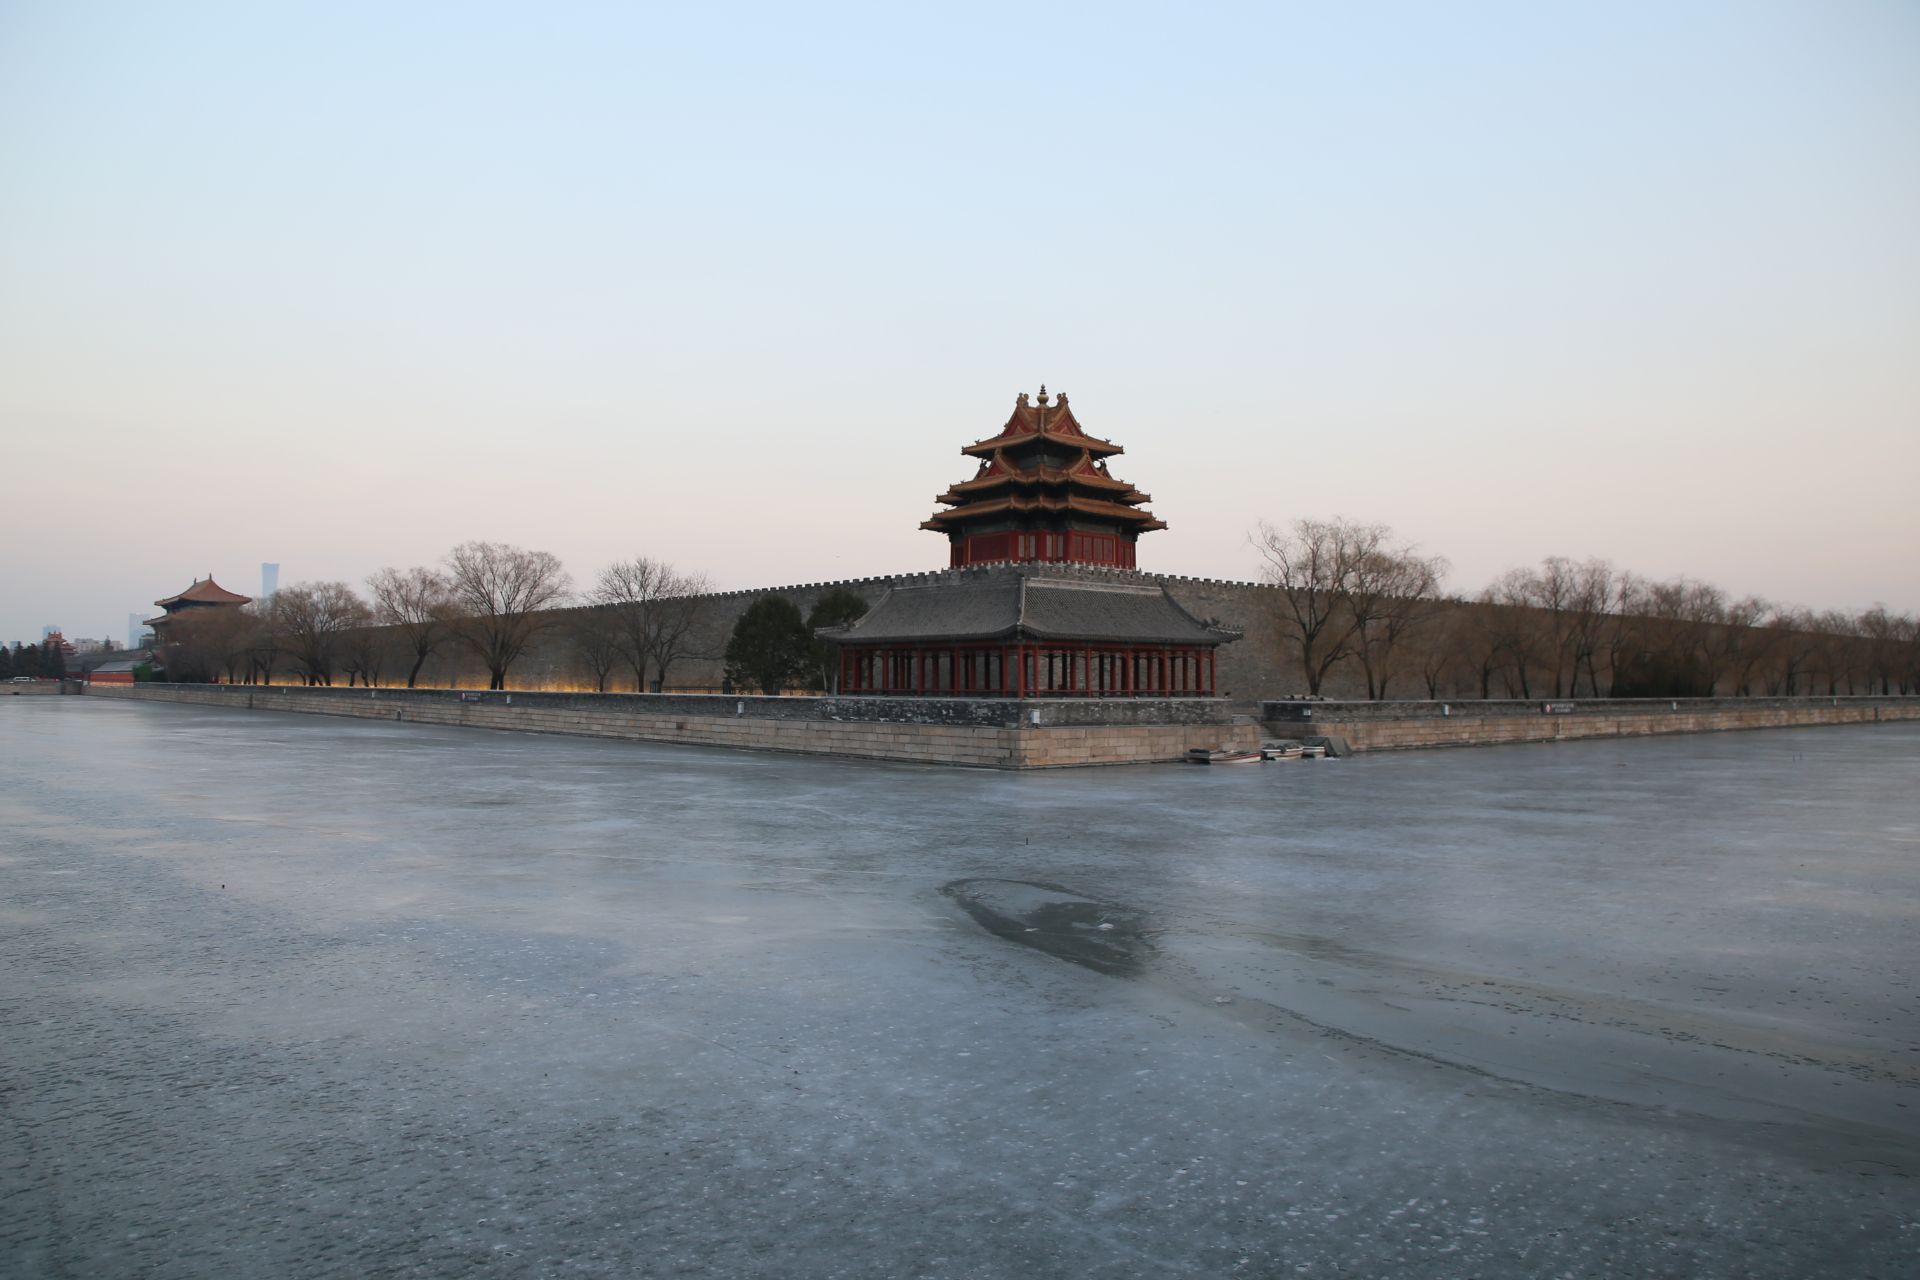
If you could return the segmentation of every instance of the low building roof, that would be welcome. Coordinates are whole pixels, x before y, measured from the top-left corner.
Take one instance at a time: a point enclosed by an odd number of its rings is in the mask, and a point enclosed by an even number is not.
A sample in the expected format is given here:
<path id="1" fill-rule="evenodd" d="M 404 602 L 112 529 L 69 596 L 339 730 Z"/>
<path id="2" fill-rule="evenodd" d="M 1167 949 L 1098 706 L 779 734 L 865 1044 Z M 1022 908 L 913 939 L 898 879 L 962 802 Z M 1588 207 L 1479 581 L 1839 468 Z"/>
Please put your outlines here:
<path id="1" fill-rule="evenodd" d="M 1237 631 L 1204 623 L 1185 610 L 1162 586 L 1150 582 L 1092 581 L 1046 576 L 1044 570 L 1013 566 L 974 578 L 892 587 L 864 617 L 845 627 L 820 629 L 819 636 L 834 643 L 864 645 L 885 643 L 1011 639 L 1149 644 L 1215 645 L 1240 638 Z"/>

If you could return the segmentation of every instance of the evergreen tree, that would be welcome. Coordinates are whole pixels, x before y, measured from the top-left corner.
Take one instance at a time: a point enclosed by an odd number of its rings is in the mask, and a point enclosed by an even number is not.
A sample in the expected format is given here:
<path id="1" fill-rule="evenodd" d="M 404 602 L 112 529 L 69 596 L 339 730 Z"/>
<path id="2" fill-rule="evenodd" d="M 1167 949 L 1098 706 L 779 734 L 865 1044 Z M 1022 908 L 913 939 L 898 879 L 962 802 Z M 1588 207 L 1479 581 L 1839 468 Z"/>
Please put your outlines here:
<path id="1" fill-rule="evenodd" d="M 0 643 L 0 682 L 9 679 L 14 675 L 12 649 Z"/>
<path id="2" fill-rule="evenodd" d="M 726 677 L 737 685 L 758 688 L 768 695 L 777 694 L 781 688 L 807 673 L 813 654 L 812 636 L 797 606 L 784 596 L 772 595 L 760 598 L 743 613 L 735 625 L 724 654 Z"/>
<path id="3" fill-rule="evenodd" d="M 41 667 L 43 676 L 53 678 L 63 678 L 67 672 L 64 653 L 59 642 L 49 638 L 42 645 Z"/>
<path id="4" fill-rule="evenodd" d="M 863 597 L 846 587 L 836 587 L 821 597 L 807 617 L 806 624 L 811 640 L 812 652 L 810 672 L 812 687 L 822 689 L 829 687 L 836 660 L 835 646 L 819 639 L 816 633 L 821 628 L 847 626 L 868 613 L 869 605 Z"/>
<path id="5" fill-rule="evenodd" d="M 39 676 L 41 672 L 41 651 L 38 646 L 20 645 L 15 648 L 13 659 L 13 675 L 18 676 Z"/>

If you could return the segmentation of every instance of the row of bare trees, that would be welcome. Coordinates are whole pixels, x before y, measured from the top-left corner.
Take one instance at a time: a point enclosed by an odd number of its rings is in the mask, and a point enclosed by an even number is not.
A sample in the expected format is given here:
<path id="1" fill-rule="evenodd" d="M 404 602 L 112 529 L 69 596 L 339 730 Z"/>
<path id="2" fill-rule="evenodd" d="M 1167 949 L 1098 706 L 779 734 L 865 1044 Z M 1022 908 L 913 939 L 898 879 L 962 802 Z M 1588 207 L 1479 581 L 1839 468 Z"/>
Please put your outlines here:
<path id="1" fill-rule="evenodd" d="M 1617 568 L 1605 560 L 1553 558 L 1505 573 L 1472 599 L 1441 593 L 1445 563 L 1397 540 L 1387 527 L 1335 520 L 1301 520 L 1284 530 L 1262 525 L 1254 537 L 1273 596 L 1279 634 L 1313 695 L 1319 696 L 1333 673 L 1356 674 L 1371 699 L 1418 680 L 1428 697 L 1655 697 L 1920 693 L 1920 621 L 1878 605 L 1859 614 L 1817 613 L 1748 596 L 1735 598 L 1711 584 L 1688 578 L 1656 581 Z"/>
<path id="2" fill-rule="evenodd" d="M 369 578 L 365 597 L 340 581 L 299 582 L 242 609 L 207 609 L 187 615 L 172 624 L 162 658 L 170 679 L 266 683 L 288 668 L 307 685 L 377 684 L 404 667 L 406 688 L 415 688 L 428 660 L 454 646 L 468 651 L 487 670 L 490 689 L 505 689 L 509 671 L 541 632 L 561 628 L 603 692 L 618 664 L 630 667 L 638 690 L 652 673 L 656 689 L 676 660 L 687 656 L 708 588 L 705 578 L 641 556 L 605 568 L 593 588 L 576 600 L 571 577 L 555 555 L 499 543 L 476 541 L 455 546 L 439 567 L 383 568 Z"/>
<path id="3" fill-rule="evenodd" d="M 1295 651 L 1310 693 L 1318 697 L 1329 674 L 1344 663 L 1356 662 L 1364 673 L 1368 698 L 1383 698 L 1408 646 L 1441 606 L 1438 587 L 1447 567 L 1444 558 L 1422 556 L 1416 547 L 1398 541 L 1387 526 L 1349 521 L 1301 519 L 1284 531 L 1262 523 L 1254 540 L 1265 560 L 1265 580 L 1276 589 L 1283 643 Z"/>
<path id="4" fill-rule="evenodd" d="M 607 690 L 612 673 L 623 664 L 631 673 L 635 691 L 660 690 L 674 661 L 693 654 L 693 638 L 706 610 L 710 583 L 703 575 L 678 571 L 664 562 L 639 556 L 604 568 L 588 597 L 592 608 L 581 611 L 571 624 L 574 649 L 602 693 Z"/>
<path id="5" fill-rule="evenodd" d="M 1461 608 L 1445 643 L 1434 644 L 1437 672 L 1453 663 L 1456 686 L 1462 665 L 1481 696 L 1491 696 L 1496 686 L 1511 696 L 1674 697 L 1895 693 L 1920 692 L 1920 621 L 1878 605 L 1858 614 L 1806 610 L 1751 596 L 1734 597 L 1712 584 L 1693 579 L 1651 580 L 1595 559 L 1577 563 L 1552 557 L 1536 568 L 1511 570 Z"/>

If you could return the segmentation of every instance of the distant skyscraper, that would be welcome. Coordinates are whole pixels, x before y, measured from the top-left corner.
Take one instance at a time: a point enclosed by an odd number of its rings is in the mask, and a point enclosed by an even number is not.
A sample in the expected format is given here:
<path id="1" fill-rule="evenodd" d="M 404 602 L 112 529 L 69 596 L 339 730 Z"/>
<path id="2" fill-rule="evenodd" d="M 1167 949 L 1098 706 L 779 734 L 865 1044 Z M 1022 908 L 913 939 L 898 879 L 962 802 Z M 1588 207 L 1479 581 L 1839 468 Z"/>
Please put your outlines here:
<path id="1" fill-rule="evenodd" d="M 127 637 L 126 648 L 131 649 L 138 648 L 142 627 L 142 615 L 138 613 L 128 613 L 127 618 Z"/>
<path id="2" fill-rule="evenodd" d="M 261 599 L 263 603 L 271 600 L 277 589 L 277 580 L 279 568 L 279 563 L 261 562 Z"/>

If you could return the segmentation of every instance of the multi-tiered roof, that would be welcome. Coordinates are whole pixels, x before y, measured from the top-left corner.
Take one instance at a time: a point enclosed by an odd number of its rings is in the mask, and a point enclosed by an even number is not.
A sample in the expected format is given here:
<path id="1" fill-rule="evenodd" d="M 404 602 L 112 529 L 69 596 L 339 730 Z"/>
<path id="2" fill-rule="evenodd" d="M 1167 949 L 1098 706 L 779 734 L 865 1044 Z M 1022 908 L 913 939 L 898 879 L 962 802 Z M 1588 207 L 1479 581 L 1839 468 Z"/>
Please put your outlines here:
<path id="1" fill-rule="evenodd" d="M 206 580 L 195 579 L 190 587 L 181 592 L 153 602 L 163 609 L 163 613 L 144 620 L 144 625 L 158 629 L 179 620 L 179 614 L 199 609 L 218 608 L 237 608 L 251 602 L 249 597 L 231 592 L 219 586 L 210 575 Z"/>
<path id="2" fill-rule="evenodd" d="M 1135 566 L 1134 544 L 1139 534 L 1168 527 L 1144 508 L 1149 496 L 1110 474 L 1106 459 L 1124 452 L 1120 446 L 1088 434 L 1076 420 L 1063 393 L 1051 405 L 1044 385 L 1034 402 L 1021 392 L 1011 416 L 998 434 L 962 448 L 962 453 L 980 460 L 975 475 L 936 498 L 951 509 L 938 512 L 920 526 L 949 536 L 952 566 L 1001 561 L 1077 562 L 1130 568 Z"/>

